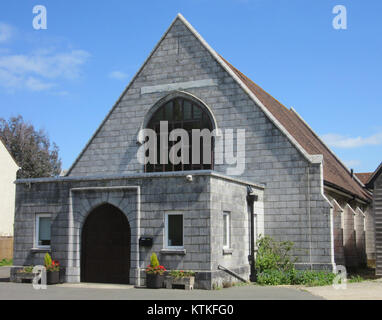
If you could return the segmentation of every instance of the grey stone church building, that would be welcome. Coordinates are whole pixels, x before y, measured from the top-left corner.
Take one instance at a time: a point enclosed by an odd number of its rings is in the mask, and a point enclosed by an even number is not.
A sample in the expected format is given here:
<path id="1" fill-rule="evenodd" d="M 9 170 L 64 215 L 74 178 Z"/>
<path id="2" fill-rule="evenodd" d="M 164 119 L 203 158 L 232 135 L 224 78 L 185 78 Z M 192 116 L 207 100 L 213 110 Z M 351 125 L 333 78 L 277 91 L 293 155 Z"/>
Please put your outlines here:
<path id="1" fill-rule="evenodd" d="M 370 209 L 371 195 L 353 172 L 348 170 L 296 112 L 282 105 L 219 55 L 180 14 L 174 20 L 64 177 L 17 180 L 14 243 L 14 266 L 41 264 L 47 251 L 65 267 L 65 282 L 106 282 L 145 285 L 145 270 L 152 252 L 156 252 L 161 263 L 168 269 L 196 270 L 196 287 L 210 289 L 232 276 L 222 269 L 228 269 L 246 280 L 250 274 L 251 236 L 269 235 L 278 240 L 294 241 L 294 254 L 298 259 L 296 267 L 333 270 L 337 264 L 357 266 L 375 258 L 373 213 Z M 215 148 L 225 136 L 217 134 L 212 145 L 212 163 L 141 165 L 136 154 L 145 142 L 140 135 L 141 129 L 152 128 L 155 132 L 161 120 L 168 120 L 172 128 L 224 130 L 233 129 L 234 146 L 245 146 L 237 155 L 237 164 L 218 161 L 219 153 Z M 241 174 L 233 174 L 232 168 L 244 164 Z M 236 131 L 245 129 L 245 137 L 240 139 Z"/>

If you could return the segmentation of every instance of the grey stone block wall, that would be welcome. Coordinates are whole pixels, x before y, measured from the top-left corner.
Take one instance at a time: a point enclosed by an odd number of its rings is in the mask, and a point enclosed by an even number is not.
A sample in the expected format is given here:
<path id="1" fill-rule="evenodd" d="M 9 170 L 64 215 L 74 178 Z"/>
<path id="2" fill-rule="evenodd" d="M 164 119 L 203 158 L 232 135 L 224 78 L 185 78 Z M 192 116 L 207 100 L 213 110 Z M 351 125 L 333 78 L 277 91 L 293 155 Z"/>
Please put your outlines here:
<path id="1" fill-rule="evenodd" d="M 143 172 L 143 166 L 137 162 L 137 134 L 151 108 L 170 92 L 157 92 L 141 94 L 141 88 L 156 85 L 208 79 L 216 81 L 217 85 L 182 90 L 201 99 L 210 109 L 216 119 L 218 127 L 223 130 L 229 128 L 246 129 L 245 150 L 245 170 L 240 178 L 257 183 L 266 183 L 264 198 L 264 232 L 280 240 L 292 240 L 296 247 L 295 254 L 302 263 L 331 263 L 332 259 L 330 252 L 331 241 L 329 212 L 330 206 L 322 195 L 322 169 L 319 164 L 311 165 L 288 139 L 265 115 L 261 110 L 218 63 L 181 21 L 177 20 L 107 118 L 70 172 L 70 176 L 78 176 L 100 174 L 118 174 Z M 215 171 L 226 173 L 230 165 L 215 165 Z"/>
<path id="2" fill-rule="evenodd" d="M 227 208 L 240 213 L 235 222 L 236 228 L 232 230 L 235 256 L 244 251 L 246 246 L 241 243 L 242 237 L 237 232 L 242 233 L 247 222 L 245 214 L 241 214 L 245 200 L 247 184 L 208 172 L 193 172 L 193 182 L 186 181 L 186 173 L 175 173 L 127 176 L 118 178 L 70 178 L 18 181 L 16 189 L 17 199 L 15 218 L 14 266 L 43 264 L 43 257 L 47 251 L 34 248 L 35 220 L 36 213 L 48 213 L 52 215 L 52 235 L 50 252 L 53 258 L 60 261 L 61 265 L 66 268 L 66 282 L 80 282 L 81 234 L 82 227 L 89 213 L 98 206 L 104 203 L 109 203 L 120 209 L 127 217 L 131 230 L 131 260 L 130 283 L 144 284 L 144 269 L 150 261 L 151 252 L 157 252 L 161 264 L 170 270 L 175 269 L 193 270 L 203 273 L 217 272 L 215 249 L 211 241 L 218 246 L 221 239 L 211 239 L 221 226 L 213 227 L 223 221 L 216 222 L 214 207 Z M 164 213 L 182 213 L 184 217 L 184 251 L 165 250 L 164 237 Z M 140 247 L 138 241 L 141 236 L 150 236 L 154 239 L 152 248 Z M 204 282 L 199 285 L 207 288 L 213 284 Z M 259 187 L 257 192 L 261 200 L 263 189 Z M 245 260 L 239 263 L 245 267 Z M 208 276 L 211 282 L 212 276 Z"/>

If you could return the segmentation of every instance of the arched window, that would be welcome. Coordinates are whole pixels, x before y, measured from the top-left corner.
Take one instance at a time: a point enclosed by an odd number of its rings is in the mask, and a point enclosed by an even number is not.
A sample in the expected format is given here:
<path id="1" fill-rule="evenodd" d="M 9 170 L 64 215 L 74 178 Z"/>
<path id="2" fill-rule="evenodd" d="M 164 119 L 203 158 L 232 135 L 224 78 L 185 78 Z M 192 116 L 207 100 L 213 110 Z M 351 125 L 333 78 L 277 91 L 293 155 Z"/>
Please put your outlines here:
<path id="1" fill-rule="evenodd" d="M 200 148 L 200 159 L 199 163 L 192 160 L 192 154 L 197 150 L 193 150 L 192 129 L 198 129 L 200 130 L 207 129 L 211 132 L 214 130 L 211 119 L 205 108 L 188 99 L 178 97 L 167 102 L 158 109 L 155 112 L 148 123 L 147 128 L 153 129 L 156 133 L 157 141 L 157 164 L 153 164 L 149 163 L 145 165 L 145 172 L 185 171 L 190 170 L 204 170 L 213 169 L 213 153 L 214 137 L 207 139 L 200 138 L 199 144 Z M 160 143 L 160 121 L 167 121 L 169 134 L 173 129 L 183 129 L 187 132 L 189 139 L 189 143 L 186 147 L 189 151 L 189 161 L 182 162 L 178 164 L 173 164 L 170 160 L 167 165 L 159 162 L 162 147 Z M 168 141 L 168 154 L 172 146 L 181 140 L 179 137 L 177 141 Z M 209 155 L 204 156 L 203 150 L 210 150 Z M 177 155 L 180 157 L 180 149 Z M 208 158 L 207 160 L 203 158 Z"/>

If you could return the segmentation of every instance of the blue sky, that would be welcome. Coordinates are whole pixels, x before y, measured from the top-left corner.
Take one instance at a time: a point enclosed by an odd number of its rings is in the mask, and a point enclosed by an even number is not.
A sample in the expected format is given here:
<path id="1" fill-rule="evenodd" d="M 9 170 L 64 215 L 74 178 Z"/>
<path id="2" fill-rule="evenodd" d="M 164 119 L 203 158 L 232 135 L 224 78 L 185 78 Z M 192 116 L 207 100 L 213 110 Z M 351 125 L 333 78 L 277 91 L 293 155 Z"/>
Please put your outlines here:
<path id="1" fill-rule="evenodd" d="M 294 108 L 332 148 L 345 164 L 359 172 L 373 171 L 382 160 L 382 90 L 381 86 L 382 64 L 382 18 L 382 1 L 316 0 L 225 0 L 124 1 L 110 0 L 55 1 L 3 0 L 0 12 L 0 117 L 6 118 L 20 114 L 32 124 L 47 131 L 52 141 L 58 144 L 64 168 L 68 169 L 135 73 L 139 68 L 178 12 L 182 13 L 214 49 L 235 66 L 285 105 Z M 47 30 L 34 30 L 32 25 L 34 5 L 43 4 L 47 10 Z M 347 8 L 347 30 L 335 30 L 332 25 L 333 7 L 340 4 Z"/>

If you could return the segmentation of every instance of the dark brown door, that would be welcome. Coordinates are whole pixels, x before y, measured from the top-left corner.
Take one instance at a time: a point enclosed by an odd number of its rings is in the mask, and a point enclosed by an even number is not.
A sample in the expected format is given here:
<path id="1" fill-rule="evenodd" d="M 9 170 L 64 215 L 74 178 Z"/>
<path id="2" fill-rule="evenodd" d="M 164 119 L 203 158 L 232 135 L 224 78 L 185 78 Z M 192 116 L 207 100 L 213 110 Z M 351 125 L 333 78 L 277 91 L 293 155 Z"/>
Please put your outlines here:
<path id="1" fill-rule="evenodd" d="M 98 207 L 91 212 L 86 220 L 82 230 L 81 243 L 81 282 L 120 283 L 124 284 L 129 283 L 130 255 L 130 227 L 126 216 L 117 208 L 109 204 L 105 204 Z"/>

